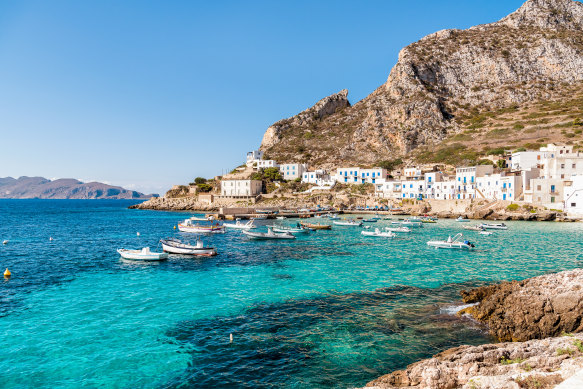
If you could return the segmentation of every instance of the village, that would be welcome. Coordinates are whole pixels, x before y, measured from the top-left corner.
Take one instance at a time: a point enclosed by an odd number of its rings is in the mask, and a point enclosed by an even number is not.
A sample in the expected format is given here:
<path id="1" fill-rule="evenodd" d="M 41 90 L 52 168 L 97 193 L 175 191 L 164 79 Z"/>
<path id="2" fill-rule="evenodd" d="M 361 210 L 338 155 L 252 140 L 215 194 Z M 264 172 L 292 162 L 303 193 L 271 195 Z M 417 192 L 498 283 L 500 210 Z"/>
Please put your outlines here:
<path id="1" fill-rule="evenodd" d="M 305 183 L 310 185 L 303 193 L 327 193 L 338 185 L 368 185 L 377 200 L 389 200 L 391 204 L 405 200 L 485 200 L 526 203 L 552 210 L 561 211 L 570 216 L 583 216 L 583 154 L 573 150 L 573 146 L 549 144 L 537 150 L 516 150 L 488 156 L 475 166 L 446 167 L 437 165 L 411 166 L 389 170 L 385 168 L 339 167 L 333 172 L 322 169 L 310 169 L 305 163 L 281 163 L 263 158 L 263 152 L 259 150 L 248 152 L 245 165 L 238 168 L 231 174 L 220 177 L 220 195 L 199 194 L 199 201 L 208 203 L 229 201 L 240 204 L 246 201 L 254 203 L 259 196 L 267 197 L 265 185 L 261 180 L 253 179 L 252 172 L 278 169 L 283 180 Z"/>

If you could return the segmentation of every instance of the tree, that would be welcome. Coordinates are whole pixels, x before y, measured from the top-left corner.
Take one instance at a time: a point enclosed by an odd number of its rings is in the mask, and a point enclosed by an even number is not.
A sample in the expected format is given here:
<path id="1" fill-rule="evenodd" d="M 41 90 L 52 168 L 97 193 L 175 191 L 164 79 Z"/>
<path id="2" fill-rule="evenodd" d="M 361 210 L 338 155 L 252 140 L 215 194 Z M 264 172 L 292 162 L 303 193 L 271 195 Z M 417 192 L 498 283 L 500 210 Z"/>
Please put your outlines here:
<path id="1" fill-rule="evenodd" d="M 506 160 L 502 159 L 499 159 L 497 162 L 497 166 L 500 168 L 505 168 L 506 166 Z"/>
<path id="2" fill-rule="evenodd" d="M 205 183 L 200 183 L 202 184 L 197 184 L 197 186 L 200 192 L 208 192 L 212 191 L 213 187 L 212 186 Z"/>
<path id="3" fill-rule="evenodd" d="M 194 181 L 196 185 L 201 184 L 203 184 L 207 182 L 208 181 L 204 178 L 200 177 L 196 177 Z"/>
<path id="4" fill-rule="evenodd" d="M 378 167 L 380 167 L 389 171 L 391 171 L 397 167 L 403 164 L 403 161 L 399 158 L 392 160 L 384 160 L 377 163 Z"/>
<path id="5" fill-rule="evenodd" d="M 267 168 L 263 171 L 263 175 L 264 179 L 272 181 L 279 181 L 283 179 L 283 178 L 279 169 L 274 167 L 269 167 L 271 168 Z"/>

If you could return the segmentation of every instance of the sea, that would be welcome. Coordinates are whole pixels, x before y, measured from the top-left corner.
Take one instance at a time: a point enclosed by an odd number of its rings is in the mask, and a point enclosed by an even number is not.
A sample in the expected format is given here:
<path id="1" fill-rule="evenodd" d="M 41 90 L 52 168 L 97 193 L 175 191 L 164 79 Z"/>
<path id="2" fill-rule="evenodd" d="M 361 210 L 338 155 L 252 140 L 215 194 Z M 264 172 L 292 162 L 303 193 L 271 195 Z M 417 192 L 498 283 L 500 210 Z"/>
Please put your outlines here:
<path id="1" fill-rule="evenodd" d="M 194 213 L 130 210 L 131 200 L 0 200 L 0 242 L 0 267 L 9 269 L 13 276 L 0 282 L 0 388 L 360 388 L 371 380 L 452 347 L 464 344 L 476 345 L 494 341 L 484 327 L 470 319 L 457 316 L 461 290 L 505 280 L 520 279 L 583 266 L 583 223 L 507 222 L 509 229 L 486 236 L 460 228 L 469 224 L 443 219 L 392 240 L 361 236 L 362 228 L 334 226 L 331 231 L 316 231 L 292 241 L 251 241 L 237 230 L 201 238 L 206 245 L 215 247 L 219 254 L 209 258 L 172 257 L 156 264 L 122 260 L 116 249 L 149 247 L 160 251 L 159 239 L 173 236 L 193 243 L 198 237 L 178 232 L 174 227 Z M 443 239 L 460 232 L 477 247 L 472 251 L 436 250 L 425 245 L 430 239 Z M 370 226 L 387 227 L 392 221 L 382 220 Z M 299 220 L 275 221 L 292 226 Z M 262 226 L 274 221 L 258 221 Z"/>

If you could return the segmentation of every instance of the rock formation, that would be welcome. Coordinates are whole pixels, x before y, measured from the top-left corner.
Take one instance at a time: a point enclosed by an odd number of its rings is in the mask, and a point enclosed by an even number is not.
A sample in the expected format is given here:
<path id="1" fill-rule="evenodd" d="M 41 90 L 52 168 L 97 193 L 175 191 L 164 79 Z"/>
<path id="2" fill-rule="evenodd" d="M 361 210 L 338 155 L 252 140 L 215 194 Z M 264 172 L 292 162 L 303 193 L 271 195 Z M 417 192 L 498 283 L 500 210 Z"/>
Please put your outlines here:
<path id="1" fill-rule="evenodd" d="M 583 4 L 572 0 L 528 0 L 520 9 L 496 23 L 476 26 L 466 30 L 443 30 L 427 36 L 403 49 L 386 82 L 366 98 L 351 107 L 345 99 L 347 94 L 334 95 L 320 101 L 313 107 L 291 118 L 280 121 L 269 127 L 265 134 L 261 147 L 272 158 L 280 160 L 300 160 L 323 166 L 345 163 L 370 164 L 402 155 L 422 145 L 435 144 L 467 127 L 459 119 L 476 110 L 495 110 L 553 98 L 564 92 L 567 86 L 583 82 Z M 325 115 L 313 114 L 320 111 L 322 105 L 329 105 Z"/>

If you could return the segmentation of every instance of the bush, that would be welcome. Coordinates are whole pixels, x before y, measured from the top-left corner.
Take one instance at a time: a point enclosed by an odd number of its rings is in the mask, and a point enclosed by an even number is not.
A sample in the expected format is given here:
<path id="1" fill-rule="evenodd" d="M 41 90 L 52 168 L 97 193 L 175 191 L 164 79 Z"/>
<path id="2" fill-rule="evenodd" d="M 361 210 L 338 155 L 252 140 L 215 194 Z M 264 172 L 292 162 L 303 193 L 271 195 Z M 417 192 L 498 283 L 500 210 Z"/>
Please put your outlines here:
<path id="1" fill-rule="evenodd" d="M 505 208 L 509 211 L 512 211 L 513 212 L 518 210 L 519 209 L 519 205 L 514 203 L 509 205 Z"/>
<path id="2" fill-rule="evenodd" d="M 207 180 L 204 178 L 200 177 L 196 177 L 194 181 L 194 183 L 198 185 L 198 184 L 202 184 L 206 183 Z"/>
<path id="3" fill-rule="evenodd" d="M 505 168 L 506 166 L 506 161 L 507 160 L 501 159 L 497 161 L 497 166 L 500 168 Z"/>
<path id="4" fill-rule="evenodd" d="M 377 162 L 376 165 L 381 168 L 388 170 L 386 171 L 391 171 L 395 169 L 397 167 L 403 164 L 403 161 L 399 158 L 392 160 L 385 160 Z"/>
<path id="5" fill-rule="evenodd" d="M 208 192 L 212 191 L 213 187 L 213 186 L 210 185 L 205 183 L 199 183 L 201 184 L 197 184 L 197 186 L 200 192 Z"/>

